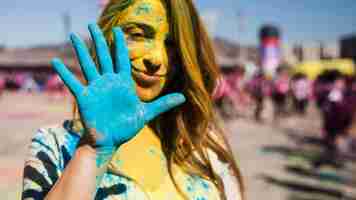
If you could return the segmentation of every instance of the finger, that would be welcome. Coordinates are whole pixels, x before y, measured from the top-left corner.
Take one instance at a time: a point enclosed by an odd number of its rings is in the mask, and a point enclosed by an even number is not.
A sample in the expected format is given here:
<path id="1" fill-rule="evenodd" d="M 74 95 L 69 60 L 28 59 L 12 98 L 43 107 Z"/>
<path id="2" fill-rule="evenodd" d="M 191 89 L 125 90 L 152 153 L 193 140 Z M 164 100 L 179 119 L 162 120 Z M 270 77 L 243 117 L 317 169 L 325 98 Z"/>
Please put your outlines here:
<path id="1" fill-rule="evenodd" d="M 99 74 L 87 48 L 85 44 L 79 37 L 72 33 L 70 37 L 78 59 L 85 78 L 89 82 L 94 80 L 98 78 L 99 76 Z"/>
<path id="2" fill-rule="evenodd" d="M 74 76 L 72 72 L 70 72 L 60 59 L 56 58 L 51 61 L 51 62 L 54 68 L 64 83 L 70 90 L 74 96 L 77 96 L 84 88 L 83 86 L 78 79 Z"/>
<path id="3" fill-rule="evenodd" d="M 124 75 L 131 77 L 131 68 L 129 56 L 129 52 L 126 44 L 124 34 L 120 27 L 117 27 L 113 29 L 114 37 L 115 49 L 115 53 L 116 67 L 120 69 L 116 69 L 116 71 L 121 73 Z"/>
<path id="4" fill-rule="evenodd" d="M 165 112 L 185 102 L 186 99 L 185 98 L 183 94 L 177 93 L 172 93 L 174 94 L 169 94 L 158 99 L 153 102 L 149 103 L 146 103 L 145 111 L 144 116 L 146 122 L 148 122 L 150 121 L 160 114 Z"/>
<path id="5" fill-rule="evenodd" d="M 113 64 L 109 49 L 107 43 L 103 34 L 98 25 L 94 24 L 90 24 L 88 27 L 90 33 L 95 45 L 96 53 L 101 69 L 102 73 L 113 73 Z"/>

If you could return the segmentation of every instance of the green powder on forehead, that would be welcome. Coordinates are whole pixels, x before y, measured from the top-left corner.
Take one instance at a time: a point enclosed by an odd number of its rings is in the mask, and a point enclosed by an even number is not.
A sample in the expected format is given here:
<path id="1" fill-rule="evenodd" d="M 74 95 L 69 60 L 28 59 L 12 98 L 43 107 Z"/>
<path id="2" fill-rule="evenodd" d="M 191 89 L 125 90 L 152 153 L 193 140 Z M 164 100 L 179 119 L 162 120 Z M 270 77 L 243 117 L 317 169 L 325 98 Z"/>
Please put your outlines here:
<path id="1" fill-rule="evenodd" d="M 162 23 L 164 19 L 163 17 L 159 16 L 157 17 L 156 18 L 156 22 L 158 23 Z"/>
<path id="2" fill-rule="evenodd" d="M 150 39 L 151 40 L 146 41 L 144 45 L 145 49 L 150 50 L 154 48 L 155 46 L 155 45 L 154 41 Z"/>
<path id="3" fill-rule="evenodd" d="M 134 13 L 135 13 L 135 15 L 149 14 L 153 11 L 151 10 L 153 9 L 151 4 L 149 3 L 143 3 L 137 7 Z"/>
<path id="4" fill-rule="evenodd" d="M 133 3 L 133 0 L 120 0 L 116 3 L 112 4 L 106 11 L 101 18 L 101 20 L 105 20 L 115 16 L 118 12 L 122 11 L 128 7 Z"/>

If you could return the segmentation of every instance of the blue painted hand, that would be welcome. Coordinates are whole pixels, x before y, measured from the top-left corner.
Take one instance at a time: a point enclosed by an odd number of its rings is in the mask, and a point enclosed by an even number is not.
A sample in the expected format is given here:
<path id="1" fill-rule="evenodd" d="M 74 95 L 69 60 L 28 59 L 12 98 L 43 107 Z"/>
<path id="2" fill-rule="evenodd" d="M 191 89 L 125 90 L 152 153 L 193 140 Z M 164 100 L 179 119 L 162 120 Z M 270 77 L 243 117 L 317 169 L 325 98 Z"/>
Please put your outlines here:
<path id="1" fill-rule="evenodd" d="M 71 36 L 72 43 L 76 52 L 82 71 L 89 85 L 83 85 L 66 67 L 59 59 L 54 59 L 52 63 L 56 71 L 75 97 L 81 114 L 82 120 L 87 128 L 95 131 L 99 135 L 96 139 L 96 144 L 97 148 L 116 148 L 132 138 L 143 128 L 145 124 L 160 114 L 172 108 L 181 104 L 185 101 L 185 97 L 179 93 L 170 94 L 160 98 L 152 102 L 142 102 L 137 95 L 135 89 L 135 85 L 131 75 L 131 67 L 128 50 L 122 30 L 118 27 L 113 30 L 115 45 L 115 65 L 111 58 L 110 51 L 103 34 L 97 25 L 91 24 L 89 28 L 95 47 L 97 57 L 100 68 L 100 73 L 97 69 L 84 42 L 77 36 L 73 34 Z"/>

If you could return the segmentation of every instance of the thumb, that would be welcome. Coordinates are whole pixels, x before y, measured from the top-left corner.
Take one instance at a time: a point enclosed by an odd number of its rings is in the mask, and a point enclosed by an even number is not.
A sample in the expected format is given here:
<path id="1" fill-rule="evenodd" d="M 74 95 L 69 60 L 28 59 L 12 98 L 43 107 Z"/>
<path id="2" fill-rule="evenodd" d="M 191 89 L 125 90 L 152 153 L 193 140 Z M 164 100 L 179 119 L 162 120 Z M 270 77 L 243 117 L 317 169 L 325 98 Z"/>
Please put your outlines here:
<path id="1" fill-rule="evenodd" d="M 146 103 L 145 108 L 145 112 L 144 119 L 145 117 L 145 122 L 148 122 L 152 120 L 157 116 L 160 114 L 165 112 L 185 102 L 186 99 L 185 98 L 183 94 L 179 93 L 173 93 L 164 96 L 152 102 L 148 103 Z"/>

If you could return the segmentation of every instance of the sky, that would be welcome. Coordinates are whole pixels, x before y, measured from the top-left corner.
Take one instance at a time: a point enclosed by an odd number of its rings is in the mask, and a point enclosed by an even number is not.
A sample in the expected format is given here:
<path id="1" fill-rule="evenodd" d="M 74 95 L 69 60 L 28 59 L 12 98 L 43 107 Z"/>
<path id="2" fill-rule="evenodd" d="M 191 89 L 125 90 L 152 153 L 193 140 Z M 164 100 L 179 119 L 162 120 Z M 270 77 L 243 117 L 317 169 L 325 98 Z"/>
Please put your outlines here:
<path id="1" fill-rule="evenodd" d="M 338 41 L 341 36 L 353 33 L 356 33 L 356 0 L 350 0 L 233 0 L 193 0 L 195 3 L 207 26 L 209 31 L 213 37 L 220 37 L 245 44 L 254 45 L 258 44 L 258 31 L 262 24 L 275 24 L 280 28 L 282 37 L 282 42 L 288 44 L 318 42 L 333 42 Z M 72 21 L 72 26 L 71 31 L 79 34 L 83 36 L 87 36 L 87 24 L 95 22 L 100 11 L 97 0 L 2 0 L 2 4 L 0 7 L 0 23 L 1 27 L 0 36 L 0 43 L 8 47 L 20 47 L 45 44 L 58 43 L 68 40 L 68 36 L 65 32 L 63 22 L 63 17 L 64 13 L 68 13 L 71 17 Z"/>

